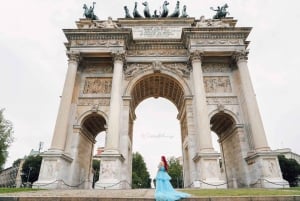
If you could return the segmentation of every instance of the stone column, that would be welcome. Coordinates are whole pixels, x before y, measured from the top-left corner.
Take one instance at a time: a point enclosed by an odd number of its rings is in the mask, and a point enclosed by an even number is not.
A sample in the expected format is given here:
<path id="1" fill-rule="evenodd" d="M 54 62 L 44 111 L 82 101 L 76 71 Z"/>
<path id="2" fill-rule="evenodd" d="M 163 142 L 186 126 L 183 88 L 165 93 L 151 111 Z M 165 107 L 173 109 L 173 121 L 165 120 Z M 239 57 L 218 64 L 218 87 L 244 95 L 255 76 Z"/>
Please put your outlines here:
<path id="1" fill-rule="evenodd" d="M 190 58 L 192 66 L 192 74 L 195 98 L 195 106 L 196 110 L 195 113 L 195 117 L 197 122 L 196 125 L 197 131 L 199 134 L 199 151 L 202 152 L 209 152 L 213 151 L 212 140 L 210 128 L 210 122 L 208 116 L 208 111 L 207 106 L 205 89 L 203 79 L 202 67 L 201 56 L 201 52 L 197 51 L 195 51 L 191 53 Z"/>
<path id="2" fill-rule="evenodd" d="M 77 52 L 68 52 L 67 54 L 69 58 L 68 65 L 68 70 L 67 72 L 65 81 L 62 95 L 58 113 L 53 137 L 51 146 L 50 150 L 58 150 L 63 151 L 65 148 L 65 144 L 67 136 L 67 132 L 69 121 L 70 112 L 71 108 L 71 104 L 73 92 L 76 76 L 79 60 L 79 53 Z"/>
<path id="3" fill-rule="evenodd" d="M 249 73 L 247 62 L 248 57 L 247 59 L 248 52 L 246 51 L 242 51 L 244 52 L 238 52 L 233 56 L 236 60 L 237 65 L 240 78 L 241 86 L 244 96 L 244 100 L 246 104 L 247 111 L 251 132 L 254 148 L 257 151 L 265 151 L 270 150 L 267 141 L 264 129 L 259 110 L 251 80 Z"/>
<path id="4" fill-rule="evenodd" d="M 111 93 L 110 106 L 110 111 L 109 115 L 108 128 L 105 151 L 110 152 L 119 153 L 119 143 L 120 121 L 120 114 L 122 99 L 121 95 L 122 83 L 123 68 L 124 54 L 119 53 L 115 53 L 114 55 L 113 53 L 114 65 L 113 76 Z"/>

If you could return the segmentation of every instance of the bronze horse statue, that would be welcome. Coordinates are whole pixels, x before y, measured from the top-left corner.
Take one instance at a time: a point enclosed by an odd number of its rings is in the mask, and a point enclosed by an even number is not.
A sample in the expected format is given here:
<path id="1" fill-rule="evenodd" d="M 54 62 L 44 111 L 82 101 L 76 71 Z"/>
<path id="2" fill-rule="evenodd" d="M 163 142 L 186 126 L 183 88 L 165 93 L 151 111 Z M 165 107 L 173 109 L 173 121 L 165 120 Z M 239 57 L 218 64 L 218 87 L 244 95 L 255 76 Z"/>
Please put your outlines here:
<path id="1" fill-rule="evenodd" d="M 88 19 L 94 20 L 98 20 L 98 18 L 94 13 L 94 6 L 96 3 L 97 2 L 93 2 L 93 8 L 91 5 L 89 9 L 85 3 L 83 6 L 84 12 L 84 16 Z"/>
<path id="2" fill-rule="evenodd" d="M 213 7 L 210 7 L 211 10 L 216 11 L 218 12 L 213 16 L 213 19 L 218 19 L 225 18 L 227 14 L 231 14 L 225 10 L 229 7 L 228 6 L 226 3 L 225 5 L 220 7 L 219 5 L 217 8 L 218 9 L 213 9 Z"/>
<path id="3" fill-rule="evenodd" d="M 168 7 L 169 3 L 168 1 L 164 1 L 163 6 L 163 10 L 160 16 L 161 17 L 167 17 L 168 15 L 168 10 L 167 5 Z"/>
<path id="4" fill-rule="evenodd" d="M 142 3 L 145 7 L 144 10 L 144 17 L 147 18 L 151 18 L 151 16 L 149 6 L 147 1 L 146 1 Z"/>

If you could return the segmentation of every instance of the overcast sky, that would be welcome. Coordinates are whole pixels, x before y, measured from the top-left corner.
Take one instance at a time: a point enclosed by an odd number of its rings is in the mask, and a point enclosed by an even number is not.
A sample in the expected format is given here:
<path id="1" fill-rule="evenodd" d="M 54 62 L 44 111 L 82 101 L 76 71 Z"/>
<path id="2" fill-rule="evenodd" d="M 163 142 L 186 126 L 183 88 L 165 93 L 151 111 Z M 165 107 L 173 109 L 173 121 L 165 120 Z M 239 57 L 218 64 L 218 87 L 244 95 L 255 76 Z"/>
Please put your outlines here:
<path id="1" fill-rule="evenodd" d="M 11 166 L 12 162 L 17 159 L 29 154 L 31 149 L 37 150 L 40 141 L 44 142 L 44 151 L 49 148 L 51 141 L 66 72 L 67 68 L 67 60 L 64 44 L 66 39 L 62 31 L 63 28 L 75 28 L 75 22 L 83 16 L 82 4 L 92 5 L 92 0 L 14 0 L 1 3 L 0 22 L 0 108 L 5 108 L 4 116 L 13 123 L 15 141 L 9 149 L 9 157 L 5 167 Z M 299 47 L 300 25 L 300 0 L 228 0 L 224 1 L 218 0 L 181 0 L 181 7 L 186 4 L 189 16 L 199 19 L 202 14 L 207 18 L 211 18 L 215 13 L 208 8 L 215 7 L 228 3 L 230 16 L 238 20 L 237 26 L 254 27 L 248 39 L 251 43 L 249 47 L 250 51 L 248 64 L 268 141 L 271 149 L 290 148 L 296 153 L 300 153 L 299 139 L 300 101 L 299 79 L 300 71 Z M 164 154 L 168 157 L 181 155 L 179 122 L 176 118 L 177 112 L 175 106 L 165 99 L 160 98 L 153 100 L 147 99 L 140 104 L 136 111 L 137 116 L 134 133 L 134 151 L 139 151 L 144 157 L 153 177 L 160 155 Z M 115 20 L 124 17 L 123 5 L 127 5 L 132 13 L 134 1 L 124 0 L 102 1 L 96 0 L 95 12 L 98 17 L 103 20 L 110 16 Z M 155 9 L 159 10 L 163 1 L 149 1 L 151 12 Z M 170 0 L 169 11 L 173 11 L 176 4 L 175 0 Z M 138 0 L 140 14 L 143 10 L 142 1 Z M 97 139 L 101 145 L 101 135 Z"/>

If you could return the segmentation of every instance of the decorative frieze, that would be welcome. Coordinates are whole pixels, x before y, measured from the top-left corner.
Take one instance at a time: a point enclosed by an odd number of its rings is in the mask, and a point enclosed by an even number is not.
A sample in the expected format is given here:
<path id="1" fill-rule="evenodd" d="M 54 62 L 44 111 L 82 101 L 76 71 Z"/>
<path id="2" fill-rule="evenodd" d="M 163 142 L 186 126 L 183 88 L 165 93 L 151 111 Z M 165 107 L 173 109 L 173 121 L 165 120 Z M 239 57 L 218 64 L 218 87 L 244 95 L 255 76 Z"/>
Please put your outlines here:
<path id="1" fill-rule="evenodd" d="M 163 64 L 160 62 L 154 62 L 151 64 L 142 64 L 136 63 L 127 65 L 127 67 L 124 73 L 125 75 L 125 79 L 129 79 L 145 72 L 150 70 L 153 71 L 157 72 L 164 71 L 168 71 L 172 73 L 176 74 L 182 77 L 189 77 L 190 73 L 189 68 L 188 70 L 187 64 L 183 63 L 167 63 Z"/>
<path id="2" fill-rule="evenodd" d="M 103 66 L 92 64 L 88 64 L 84 66 L 83 73 L 99 73 L 108 74 L 113 73 L 112 67 L 110 66 Z"/>
<path id="3" fill-rule="evenodd" d="M 124 40 L 101 40 L 85 39 L 80 40 L 80 39 L 78 40 L 72 40 L 71 42 L 71 46 L 100 46 L 107 47 L 120 46 L 124 46 Z"/>
<path id="4" fill-rule="evenodd" d="M 222 63 L 205 63 L 202 65 L 202 69 L 203 73 L 227 73 L 231 72 L 231 70 L 228 64 Z"/>
<path id="5" fill-rule="evenodd" d="M 89 77 L 85 79 L 84 89 L 83 90 L 83 94 L 109 94 L 111 91 L 112 82 L 112 78 L 105 78 L 93 77 Z"/>
<path id="6" fill-rule="evenodd" d="M 110 99 L 108 98 L 79 98 L 78 103 L 77 105 L 80 106 L 88 106 L 92 105 L 92 106 L 96 105 L 103 106 L 109 106 L 110 102 Z"/>
<path id="7" fill-rule="evenodd" d="M 204 84 L 206 93 L 231 93 L 232 91 L 232 89 L 229 76 L 204 76 Z"/>
<path id="8" fill-rule="evenodd" d="M 211 45 L 216 46 L 214 45 L 222 46 L 226 46 L 239 45 L 243 45 L 243 40 L 241 39 L 199 39 L 197 40 L 193 40 L 191 41 L 191 45 L 198 45 L 203 46 L 203 45 L 207 46 Z"/>
<path id="9" fill-rule="evenodd" d="M 187 55 L 187 51 L 184 49 L 150 49 L 146 50 L 129 50 L 127 51 L 127 55 L 133 56 L 131 55 L 140 56 L 185 56 Z"/>
<path id="10" fill-rule="evenodd" d="M 206 98 L 208 105 L 238 105 L 238 100 L 236 96 L 229 96 L 217 97 L 213 96 L 215 97 L 206 97 Z"/>

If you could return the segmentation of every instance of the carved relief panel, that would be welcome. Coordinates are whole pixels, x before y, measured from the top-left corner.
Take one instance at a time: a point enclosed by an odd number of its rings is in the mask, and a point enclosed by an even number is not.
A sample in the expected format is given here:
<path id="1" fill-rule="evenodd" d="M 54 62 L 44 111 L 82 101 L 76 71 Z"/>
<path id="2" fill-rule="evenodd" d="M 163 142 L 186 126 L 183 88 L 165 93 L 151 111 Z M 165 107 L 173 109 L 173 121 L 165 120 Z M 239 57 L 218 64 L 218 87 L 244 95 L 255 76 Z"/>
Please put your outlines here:
<path id="1" fill-rule="evenodd" d="M 111 91 L 112 82 L 112 78 L 107 78 L 91 77 L 87 77 L 85 80 L 83 91 L 83 94 L 100 94 L 98 93 L 105 94 L 109 94 Z"/>
<path id="2" fill-rule="evenodd" d="M 206 93 L 231 93 L 232 91 L 232 89 L 229 76 L 204 76 L 204 84 Z"/>

